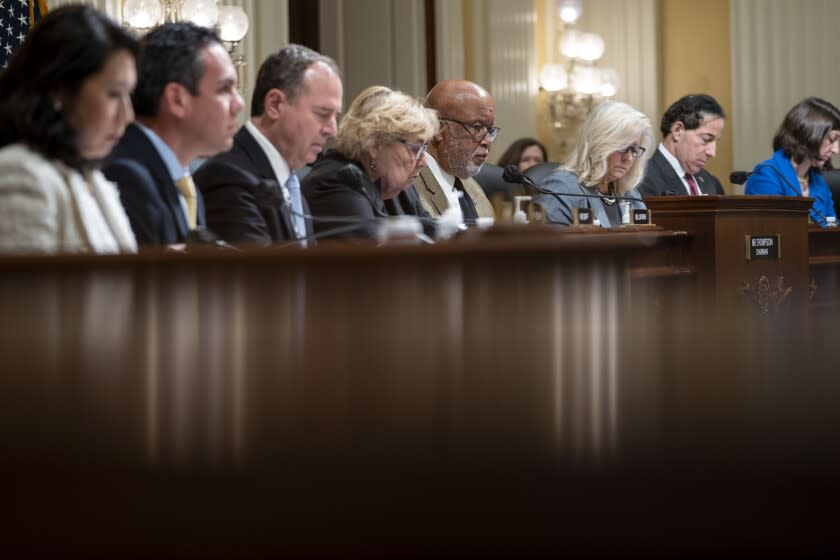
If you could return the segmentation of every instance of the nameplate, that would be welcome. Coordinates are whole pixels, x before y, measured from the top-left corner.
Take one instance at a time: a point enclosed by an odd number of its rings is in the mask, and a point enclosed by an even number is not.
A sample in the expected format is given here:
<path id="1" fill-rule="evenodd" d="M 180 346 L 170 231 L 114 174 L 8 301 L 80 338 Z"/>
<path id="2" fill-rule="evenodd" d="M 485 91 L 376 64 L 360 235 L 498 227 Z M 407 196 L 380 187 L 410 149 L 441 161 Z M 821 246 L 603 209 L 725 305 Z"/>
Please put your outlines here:
<path id="1" fill-rule="evenodd" d="M 594 218 L 594 212 L 589 208 L 573 208 L 573 225 L 592 225 Z"/>
<path id="2" fill-rule="evenodd" d="M 635 225 L 651 225 L 651 210 L 631 209 L 630 214 L 631 219 L 631 223 Z"/>
<path id="3" fill-rule="evenodd" d="M 780 234 L 771 234 L 767 235 L 746 235 L 746 260 L 751 260 L 766 259 L 777 260 L 781 258 L 780 239 Z"/>

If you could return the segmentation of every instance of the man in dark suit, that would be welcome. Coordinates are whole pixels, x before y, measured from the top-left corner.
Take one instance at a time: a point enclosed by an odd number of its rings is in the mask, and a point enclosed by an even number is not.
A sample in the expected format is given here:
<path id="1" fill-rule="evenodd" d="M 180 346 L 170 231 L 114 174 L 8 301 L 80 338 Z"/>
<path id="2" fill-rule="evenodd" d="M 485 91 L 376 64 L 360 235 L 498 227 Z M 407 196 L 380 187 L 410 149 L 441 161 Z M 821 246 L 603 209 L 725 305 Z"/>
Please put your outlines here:
<path id="1" fill-rule="evenodd" d="M 196 182 L 205 200 L 209 227 L 226 242 L 267 244 L 275 241 L 303 239 L 312 234 L 312 223 L 304 217 L 309 211 L 294 171 L 315 160 L 337 129 L 337 116 L 342 106 L 342 84 L 337 65 L 329 58 L 301 45 L 288 45 L 268 57 L 259 69 L 252 99 L 251 119 L 236 133 L 232 150 L 217 155 L 206 162 L 195 174 Z"/>
<path id="2" fill-rule="evenodd" d="M 208 156 L 230 148 L 238 124 L 236 118 L 245 105 L 236 88 L 237 74 L 229 55 L 213 31 L 188 23 L 171 23 L 158 27 L 143 38 L 141 55 L 137 62 L 138 83 L 132 98 L 136 117 L 105 162 L 103 169 L 108 178 L 117 183 L 123 203 L 138 243 L 166 245 L 186 242 L 188 231 L 205 224 L 203 202 L 189 174 L 189 163 L 200 156 Z"/>
<path id="3" fill-rule="evenodd" d="M 663 140 L 647 165 L 645 177 L 639 188 L 642 197 L 668 195 L 694 196 L 725 193 L 720 181 L 704 169 L 708 160 L 716 155 L 716 148 L 724 127 L 725 114 L 718 102 L 708 94 L 686 95 L 671 105 L 662 117 L 661 128 Z"/>

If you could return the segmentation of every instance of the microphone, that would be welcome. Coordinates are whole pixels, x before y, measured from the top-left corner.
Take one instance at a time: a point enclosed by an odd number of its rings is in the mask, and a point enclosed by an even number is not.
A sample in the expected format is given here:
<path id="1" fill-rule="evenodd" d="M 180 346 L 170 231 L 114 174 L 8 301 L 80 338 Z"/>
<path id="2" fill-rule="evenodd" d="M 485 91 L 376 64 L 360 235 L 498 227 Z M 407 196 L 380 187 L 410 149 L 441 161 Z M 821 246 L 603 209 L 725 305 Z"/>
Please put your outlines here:
<path id="1" fill-rule="evenodd" d="M 203 245 L 204 246 L 210 246 L 222 249 L 238 251 L 241 250 L 229 244 L 220 238 L 217 234 L 203 226 L 199 226 L 187 232 L 186 241 L 186 247 Z"/>
<path id="2" fill-rule="evenodd" d="M 351 216 L 316 216 L 305 213 L 297 212 L 285 198 L 282 187 L 276 180 L 259 177 L 248 171 L 226 162 L 219 162 L 214 174 L 218 183 L 240 184 L 250 188 L 258 207 L 268 210 L 275 209 L 281 204 L 292 216 L 302 217 L 315 223 L 330 223 L 337 226 L 314 234 L 291 240 L 278 244 L 283 247 L 300 245 L 301 241 L 313 241 L 330 236 L 353 232 L 373 224 L 377 225 L 377 234 L 393 226 L 383 224 L 390 216 L 385 215 L 372 218 L 363 218 Z M 435 219 L 411 216 L 418 219 L 422 223 L 428 223 L 435 224 Z M 426 235 L 421 234 L 416 237 L 426 243 L 434 243 Z M 222 240 L 216 244 L 225 244 Z"/>
<path id="3" fill-rule="evenodd" d="M 731 183 L 738 185 L 743 185 L 747 180 L 754 172 L 737 171 L 733 171 L 729 177 Z"/>
<path id="4" fill-rule="evenodd" d="M 730 181 L 735 184 L 743 184 L 751 176 L 763 168 L 769 169 L 782 180 L 782 184 L 790 189 L 794 196 L 801 197 L 802 195 L 779 170 L 770 164 L 762 163 L 757 166 L 752 172 L 735 171 L 730 174 Z M 827 217 L 811 205 L 810 212 L 814 214 L 815 222 L 819 225 L 828 225 L 828 221 Z"/>
<path id="5" fill-rule="evenodd" d="M 562 193 L 557 193 L 546 189 L 519 171 L 516 165 L 512 164 L 504 168 L 502 178 L 509 183 L 516 183 L 528 185 L 540 193 L 555 196 L 558 200 L 563 201 L 560 197 Z M 636 202 L 640 202 L 638 198 L 616 195 L 612 195 L 604 197 L 599 194 L 576 193 L 572 196 L 580 197 L 601 199 L 606 198 Z"/>
<path id="6" fill-rule="evenodd" d="M 561 204 L 564 203 L 560 193 L 553 192 L 543 187 L 521 172 L 515 164 L 511 164 L 504 168 L 502 177 L 505 182 L 528 185 L 538 192 L 555 197 Z M 603 199 L 604 198 L 634 202 L 640 202 L 638 198 L 617 195 L 613 196 L 604 197 L 599 194 L 576 193 L 572 196 L 587 198 Z M 648 212 L 648 221 L 650 216 Z M 592 205 L 589 205 L 590 210 Z"/>

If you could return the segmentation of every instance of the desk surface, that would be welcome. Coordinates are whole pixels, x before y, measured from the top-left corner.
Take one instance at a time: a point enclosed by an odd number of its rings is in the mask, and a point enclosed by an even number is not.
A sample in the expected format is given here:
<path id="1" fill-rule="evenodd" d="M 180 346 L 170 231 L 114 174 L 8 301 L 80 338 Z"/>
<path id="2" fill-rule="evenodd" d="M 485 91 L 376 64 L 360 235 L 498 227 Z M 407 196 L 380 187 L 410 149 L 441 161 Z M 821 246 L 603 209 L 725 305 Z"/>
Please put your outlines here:
<path id="1" fill-rule="evenodd" d="M 833 547 L 837 462 L 834 432 L 838 386 L 827 343 L 833 331 L 796 332 L 782 317 L 755 316 L 741 308 L 711 315 L 684 295 L 686 234 L 655 229 L 559 233 L 549 228 L 496 238 L 493 232 L 434 247 L 321 246 L 315 250 L 266 250 L 115 257 L 5 258 L 0 261 L 0 354 L 2 361 L 0 448 L 4 509 L 15 514 L 3 527 L 4 542 L 33 551 L 149 556 L 176 553 L 193 556 L 402 555 L 695 555 L 734 549 L 758 556 L 790 550 L 819 552 Z M 638 274 L 646 258 L 662 274 Z"/>

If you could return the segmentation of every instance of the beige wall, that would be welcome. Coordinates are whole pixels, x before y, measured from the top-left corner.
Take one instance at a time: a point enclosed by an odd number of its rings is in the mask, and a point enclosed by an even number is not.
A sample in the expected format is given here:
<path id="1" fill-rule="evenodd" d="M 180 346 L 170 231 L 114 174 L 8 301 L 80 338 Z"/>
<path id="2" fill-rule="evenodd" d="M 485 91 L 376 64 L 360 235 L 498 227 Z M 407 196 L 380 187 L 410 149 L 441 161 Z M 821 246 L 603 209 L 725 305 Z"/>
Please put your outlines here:
<path id="1" fill-rule="evenodd" d="M 661 104 L 659 115 L 674 101 L 685 94 L 694 93 L 707 93 L 716 98 L 729 115 L 732 110 L 732 92 L 730 46 L 729 0 L 660 0 L 661 72 Z M 732 120 L 727 118 L 727 124 L 715 158 L 707 165 L 707 169 L 721 180 L 728 193 L 732 192 L 727 179 L 733 168 Z"/>

